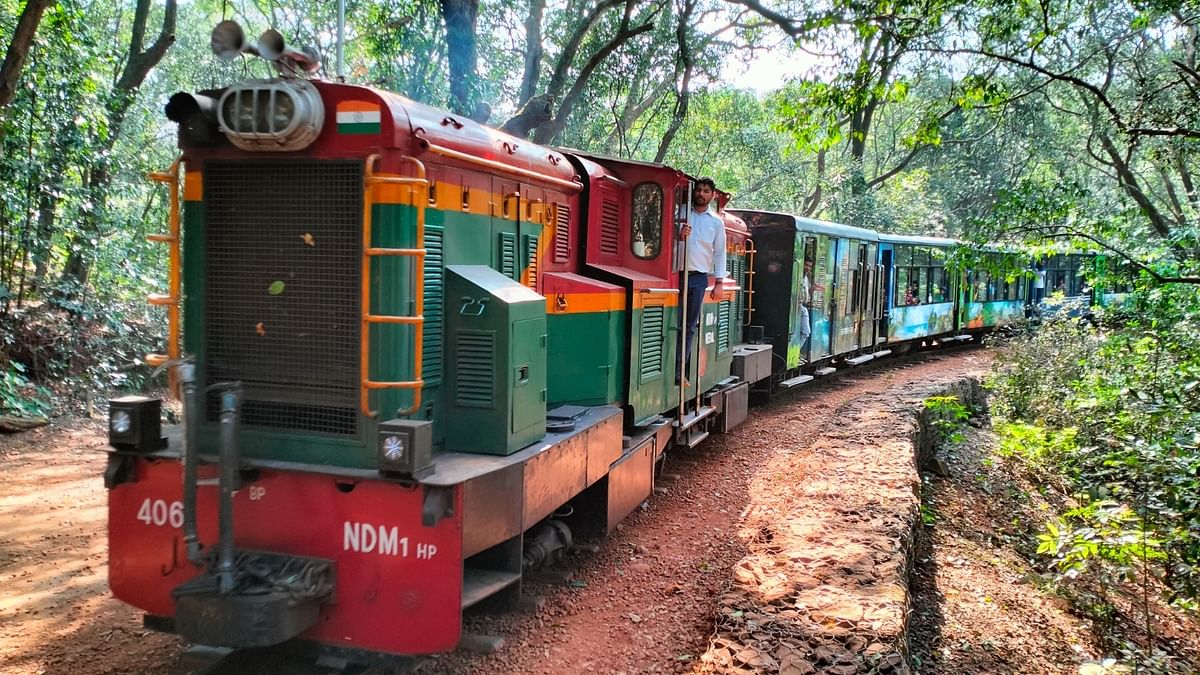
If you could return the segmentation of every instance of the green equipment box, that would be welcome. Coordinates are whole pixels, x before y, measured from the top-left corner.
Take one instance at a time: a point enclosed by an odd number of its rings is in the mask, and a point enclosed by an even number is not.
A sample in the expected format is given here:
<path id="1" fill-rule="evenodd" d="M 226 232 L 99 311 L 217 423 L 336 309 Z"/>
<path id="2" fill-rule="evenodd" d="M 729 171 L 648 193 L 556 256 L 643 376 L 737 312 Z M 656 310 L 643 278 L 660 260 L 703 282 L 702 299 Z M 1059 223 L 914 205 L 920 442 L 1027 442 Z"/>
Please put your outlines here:
<path id="1" fill-rule="evenodd" d="M 446 447 L 449 451 L 509 455 L 545 436 L 546 396 L 546 322 L 544 297 L 489 267 L 463 265 L 446 267 L 445 291 L 448 381 L 445 427 Z"/>

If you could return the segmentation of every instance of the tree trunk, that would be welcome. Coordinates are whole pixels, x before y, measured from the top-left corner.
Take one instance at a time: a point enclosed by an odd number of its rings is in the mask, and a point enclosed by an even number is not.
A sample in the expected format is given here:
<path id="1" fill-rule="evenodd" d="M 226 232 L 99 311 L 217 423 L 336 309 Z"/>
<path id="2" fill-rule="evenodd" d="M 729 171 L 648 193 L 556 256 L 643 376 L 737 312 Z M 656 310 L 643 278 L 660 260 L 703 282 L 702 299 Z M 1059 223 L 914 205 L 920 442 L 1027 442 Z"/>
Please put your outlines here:
<path id="1" fill-rule="evenodd" d="M 478 12 L 478 0 L 440 0 L 440 7 L 445 25 L 449 74 L 450 96 L 449 106 L 456 114 L 469 115 L 475 111 L 475 87 L 477 59 L 476 46 L 476 24 Z"/>
<path id="2" fill-rule="evenodd" d="M 662 163 L 670 146 L 686 118 L 690 100 L 690 81 L 694 66 L 694 57 L 687 39 L 688 28 L 695 5 L 695 0 L 684 0 L 676 30 L 676 36 L 678 52 L 677 72 L 679 73 L 679 88 L 675 108 L 669 125 L 660 142 L 654 159 L 654 163 Z"/>
<path id="3" fill-rule="evenodd" d="M 57 210 L 60 199 L 58 195 L 64 186 L 63 173 L 65 162 L 54 160 L 46 173 L 50 176 L 50 184 L 44 187 L 38 198 L 37 217 L 37 227 L 33 241 L 33 249 L 30 253 L 34 263 L 34 271 L 31 287 L 37 289 L 43 285 L 48 268 L 53 238 L 55 233 Z M 59 152 L 55 157 L 62 156 Z"/>
<path id="4" fill-rule="evenodd" d="M 1111 160 L 1110 165 L 1116 172 L 1119 186 L 1137 205 L 1150 222 L 1153 229 L 1161 238 L 1169 239 L 1172 235 L 1172 228 L 1160 211 L 1149 198 L 1142 189 L 1136 174 L 1122 156 L 1115 144 L 1106 133 L 1099 133 L 1098 137 L 1105 152 Z"/>
<path id="5" fill-rule="evenodd" d="M 540 75 L 541 62 L 543 54 L 541 26 L 546 4 L 545 0 L 529 0 L 529 10 L 525 25 L 526 37 L 525 44 L 524 69 L 520 97 L 517 103 L 518 109 L 534 96 Z"/>
<path id="6" fill-rule="evenodd" d="M 553 142 L 563 130 L 577 100 L 582 93 L 596 68 L 615 51 L 631 39 L 654 28 L 654 22 L 649 20 L 634 28 L 629 27 L 632 11 L 634 7 L 634 0 L 627 0 L 624 15 L 617 34 L 594 53 L 587 61 L 559 106 L 554 119 L 538 127 L 534 133 L 534 141 L 541 144 L 547 144 Z"/>
<path id="7" fill-rule="evenodd" d="M 19 19 L 11 42 L 8 47 L 5 59 L 0 69 L 0 108 L 7 106 L 14 98 L 28 52 L 43 14 L 47 8 L 54 4 L 55 0 L 28 0 Z"/>
<path id="8" fill-rule="evenodd" d="M 86 284 L 95 251 L 93 241 L 98 239 L 107 214 L 107 200 L 111 179 L 110 152 L 120 134 L 123 123 L 136 97 L 136 92 L 151 70 L 159 63 L 175 40 L 177 0 L 166 0 L 162 27 L 156 40 L 148 49 L 144 47 L 145 32 L 152 0 L 138 0 L 132 26 L 130 46 L 125 64 L 108 101 L 108 136 L 96 156 L 96 163 L 92 166 L 88 188 L 92 209 L 84 214 L 79 230 L 72 239 L 71 248 L 61 279 L 69 295 Z"/>

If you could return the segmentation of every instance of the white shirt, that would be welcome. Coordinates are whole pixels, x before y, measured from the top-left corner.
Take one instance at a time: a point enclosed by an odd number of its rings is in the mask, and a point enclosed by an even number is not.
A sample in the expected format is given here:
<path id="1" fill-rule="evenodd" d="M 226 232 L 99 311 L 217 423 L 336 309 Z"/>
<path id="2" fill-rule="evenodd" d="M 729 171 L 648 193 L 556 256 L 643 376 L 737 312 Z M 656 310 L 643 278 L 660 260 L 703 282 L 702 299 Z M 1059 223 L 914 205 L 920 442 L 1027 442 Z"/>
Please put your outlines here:
<path id="1" fill-rule="evenodd" d="M 686 248 L 687 260 L 686 270 L 691 271 L 704 272 L 719 279 L 727 276 L 726 263 L 726 235 L 722 219 L 710 211 L 698 212 L 693 208 L 688 211 L 688 223 L 691 229 Z M 677 250 L 676 259 L 681 260 L 683 256 L 683 241 L 677 241 Z"/>

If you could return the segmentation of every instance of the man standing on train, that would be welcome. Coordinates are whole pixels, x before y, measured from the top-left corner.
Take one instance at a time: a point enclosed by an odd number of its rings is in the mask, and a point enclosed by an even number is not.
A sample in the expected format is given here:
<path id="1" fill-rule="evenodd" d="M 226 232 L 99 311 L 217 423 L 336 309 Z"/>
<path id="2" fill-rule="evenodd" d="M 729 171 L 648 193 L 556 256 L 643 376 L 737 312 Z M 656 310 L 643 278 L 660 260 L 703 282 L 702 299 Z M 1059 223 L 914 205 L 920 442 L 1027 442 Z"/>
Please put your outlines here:
<path id="1" fill-rule="evenodd" d="M 705 290 L 709 284 L 713 284 L 712 298 L 717 300 L 722 279 L 727 275 L 726 264 L 726 235 L 722 219 L 709 208 L 716 195 L 715 181 L 708 177 L 700 177 L 694 184 L 692 195 L 692 208 L 689 212 L 687 223 L 679 230 L 676 260 L 683 261 L 681 285 L 686 294 L 686 343 L 677 363 L 676 383 L 686 387 L 690 385 L 687 379 L 692 359 L 694 339 L 699 325 Z"/>

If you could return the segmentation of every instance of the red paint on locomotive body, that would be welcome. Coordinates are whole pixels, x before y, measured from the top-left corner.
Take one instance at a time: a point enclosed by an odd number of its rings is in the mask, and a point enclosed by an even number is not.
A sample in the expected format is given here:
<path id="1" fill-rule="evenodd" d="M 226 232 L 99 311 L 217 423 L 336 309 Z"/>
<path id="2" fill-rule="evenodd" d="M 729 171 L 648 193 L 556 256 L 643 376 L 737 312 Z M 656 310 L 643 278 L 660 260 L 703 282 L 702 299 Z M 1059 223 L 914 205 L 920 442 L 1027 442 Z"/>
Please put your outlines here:
<path id="1" fill-rule="evenodd" d="M 398 654 L 428 653 L 453 649 L 460 637 L 462 578 L 462 489 L 454 486 L 453 515 L 442 517 L 431 527 L 422 526 L 422 504 L 426 487 L 375 480 L 360 480 L 325 474 L 262 470 L 257 480 L 237 493 L 235 500 L 235 544 L 238 550 L 255 550 L 334 560 L 336 585 L 333 599 L 322 607 L 320 621 L 300 637 L 331 645 Z M 109 492 L 109 582 L 114 596 L 151 614 L 170 618 L 176 610 L 170 591 L 199 572 L 187 561 L 182 529 L 182 465 L 172 460 L 138 459 L 135 480 L 117 486 Z M 215 485 L 199 488 L 197 518 L 205 550 L 216 545 L 217 501 Z"/>

